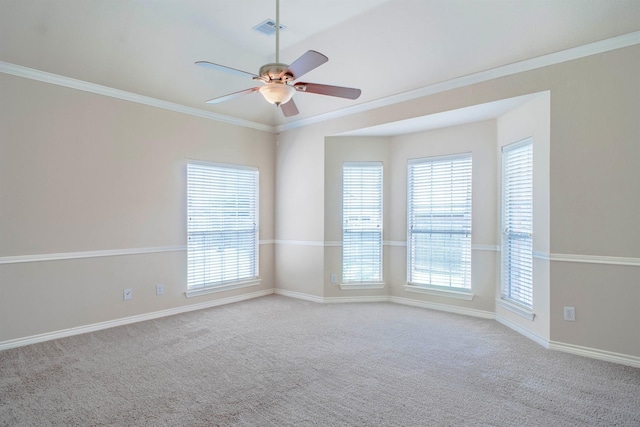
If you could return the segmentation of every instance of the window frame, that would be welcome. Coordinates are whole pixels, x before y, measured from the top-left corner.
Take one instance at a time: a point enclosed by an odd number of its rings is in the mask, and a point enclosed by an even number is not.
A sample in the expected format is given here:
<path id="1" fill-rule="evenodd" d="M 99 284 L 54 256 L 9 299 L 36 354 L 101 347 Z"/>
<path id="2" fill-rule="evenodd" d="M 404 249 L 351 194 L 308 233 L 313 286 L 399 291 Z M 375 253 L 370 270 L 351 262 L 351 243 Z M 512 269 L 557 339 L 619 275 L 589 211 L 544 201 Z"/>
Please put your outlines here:
<path id="1" fill-rule="evenodd" d="M 472 153 L 466 152 L 456 154 L 410 159 L 407 163 L 407 283 L 404 289 L 411 292 L 428 293 L 469 300 L 473 298 L 472 291 L 472 241 L 473 163 Z M 448 235 L 464 235 L 464 239 L 459 239 L 461 247 L 459 254 L 462 279 L 462 284 L 454 284 L 450 269 L 449 273 L 449 285 L 433 281 L 434 272 L 432 268 L 427 271 L 432 280 L 427 281 L 421 279 L 415 267 L 416 261 L 414 254 L 415 244 L 414 234 L 445 235 L 442 231 L 431 232 L 420 230 L 415 230 L 414 219 L 416 207 L 415 193 L 415 187 L 412 182 L 416 180 L 414 167 L 429 164 L 434 165 L 439 163 L 456 162 L 461 162 L 462 171 L 453 171 L 461 175 L 464 181 L 460 183 L 464 188 L 465 206 L 462 212 L 463 217 L 462 228 L 451 228 L 456 232 Z M 445 257 L 449 255 L 446 244 L 441 247 Z M 454 193 L 453 184 L 459 184 L 452 181 L 448 186 L 450 193 Z M 427 252 L 431 246 L 426 245 L 421 248 Z M 429 185 L 433 188 L 434 184 L 429 181 Z M 462 197 L 462 193 L 458 194 L 456 189 L 456 195 Z M 453 210 L 453 203 L 448 207 Z M 447 264 L 451 270 L 452 264 Z M 427 188 L 421 191 L 429 191 Z"/>
<path id="2" fill-rule="evenodd" d="M 383 162 L 379 161 L 364 161 L 360 162 L 344 162 L 342 169 L 342 203 L 341 208 L 342 238 L 342 262 L 341 289 L 355 288 L 362 289 L 367 286 L 378 287 L 383 286 L 384 269 L 383 236 L 384 177 Z M 365 192 L 364 197 L 357 200 L 353 206 L 346 208 L 347 202 L 347 195 L 349 191 L 353 192 L 355 188 L 350 190 L 345 173 L 350 169 L 362 173 L 365 169 L 374 170 L 376 182 L 352 182 L 353 185 L 359 185 L 361 191 L 360 196 Z M 374 259 L 365 259 L 368 266 L 373 266 L 377 270 L 369 275 L 364 274 L 364 267 L 358 272 L 349 268 L 347 264 L 355 262 L 356 255 L 352 253 L 359 250 L 360 254 L 365 251 L 367 255 L 372 255 Z M 362 221 L 353 227 L 348 227 L 349 220 L 345 216 L 351 213 L 355 214 L 369 211 L 369 219 L 374 216 L 374 222 L 369 228 L 363 226 Z M 350 246 L 346 237 L 354 233 L 375 235 L 368 240 L 360 238 L 360 245 L 355 242 Z M 372 249 L 369 245 L 373 242 L 377 242 L 376 247 Z M 359 261 L 362 265 L 362 256 Z"/>
<path id="3" fill-rule="evenodd" d="M 186 296 L 188 297 L 256 285 L 260 284 L 259 273 L 259 173 L 258 167 L 196 160 L 187 160 L 187 287 Z M 206 272 L 207 261 L 197 261 L 196 257 L 212 256 L 210 252 L 223 252 L 228 249 L 236 249 L 236 254 L 228 257 L 221 256 L 214 261 L 236 260 L 236 264 L 245 268 L 238 267 L 233 274 L 227 273 L 234 270 L 229 269 L 218 274 Z M 193 238 L 195 234 L 204 234 L 213 239 L 221 239 L 226 248 L 222 251 L 212 249 L 219 246 L 214 243 L 204 248 L 197 246 Z M 229 201 L 224 194 L 230 187 L 234 189 L 236 206 L 243 203 L 247 207 L 229 211 Z M 208 197 L 213 201 L 210 209 L 194 207 L 195 199 L 200 198 L 199 203 Z M 193 220 L 195 216 L 210 224 L 218 223 L 218 228 L 211 226 L 204 228 Z M 233 238 L 241 241 L 246 240 L 248 245 L 233 244 Z M 228 221 L 239 228 L 228 229 Z M 213 177 L 221 181 L 211 181 Z M 210 195 L 203 194 L 207 189 Z M 218 276 L 219 280 L 210 279 Z M 243 201 L 239 196 L 245 196 Z"/>
<path id="4" fill-rule="evenodd" d="M 533 310 L 534 293 L 533 282 L 533 209 L 534 204 L 533 195 L 534 179 L 533 148 L 533 137 L 524 139 L 501 147 L 501 257 L 500 261 L 501 271 L 501 300 L 528 310 Z M 527 214 L 528 218 L 524 218 L 517 230 L 509 233 L 511 213 L 507 211 L 509 207 L 506 200 L 508 189 L 508 155 L 520 149 L 528 149 L 528 161 L 525 172 L 529 175 L 516 177 L 521 183 L 523 179 L 529 180 L 524 184 L 529 186 L 528 197 L 529 201 Z M 517 253 L 510 250 L 514 246 L 509 242 L 517 241 L 521 247 L 522 243 L 528 244 L 526 258 L 519 255 L 523 253 L 520 248 Z M 515 261 L 521 268 L 517 278 L 509 273 L 516 269 L 511 267 L 511 261 Z M 518 283 L 514 290 L 513 283 L 516 279 Z M 528 224 L 523 224 L 524 220 L 528 220 Z M 517 196 L 524 197 L 520 192 Z"/>

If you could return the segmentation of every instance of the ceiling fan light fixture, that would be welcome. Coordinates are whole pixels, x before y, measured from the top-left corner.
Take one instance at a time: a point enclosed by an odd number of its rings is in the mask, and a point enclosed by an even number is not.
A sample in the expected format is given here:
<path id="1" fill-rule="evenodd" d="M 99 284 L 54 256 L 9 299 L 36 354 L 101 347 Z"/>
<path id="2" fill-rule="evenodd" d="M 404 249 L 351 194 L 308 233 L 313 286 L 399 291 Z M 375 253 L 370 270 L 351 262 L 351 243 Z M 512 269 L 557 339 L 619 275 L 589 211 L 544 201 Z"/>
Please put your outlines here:
<path id="1" fill-rule="evenodd" d="M 292 97 L 296 91 L 318 94 L 349 99 L 357 99 L 361 93 L 359 89 L 303 82 L 293 83 L 303 75 L 315 69 L 329 60 L 326 56 L 318 52 L 311 50 L 306 52 L 289 65 L 279 62 L 279 34 L 282 27 L 279 20 L 279 0 L 276 0 L 276 23 L 270 20 L 265 23 L 269 27 L 275 27 L 276 41 L 275 62 L 263 65 L 260 70 L 258 75 L 237 69 L 205 61 L 197 61 L 197 65 L 251 77 L 265 85 L 243 90 L 209 100 L 207 104 L 214 104 L 232 99 L 248 94 L 260 91 L 266 101 L 279 107 L 285 117 L 290 117 L 300 113 Z"/>
<path id="2" fill-rule="evenodd" d="M 291 99 L 293 95 L 296 91 L 293 87 L 288 85 L 285 83 L 269 83 L 264 86 L 260 87 L 259 91 L 269 103 L 274 104 L 278 106 L 287 103 Z"/>

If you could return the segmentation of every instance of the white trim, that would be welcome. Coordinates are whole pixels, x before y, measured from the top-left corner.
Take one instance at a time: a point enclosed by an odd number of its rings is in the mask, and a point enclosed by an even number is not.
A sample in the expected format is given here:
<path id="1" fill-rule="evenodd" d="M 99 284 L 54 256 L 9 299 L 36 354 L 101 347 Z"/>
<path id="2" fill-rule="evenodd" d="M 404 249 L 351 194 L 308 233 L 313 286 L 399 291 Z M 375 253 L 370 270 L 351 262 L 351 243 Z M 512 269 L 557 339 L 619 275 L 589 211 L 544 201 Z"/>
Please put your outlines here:
<path id="1" fill-rule="evenodd" d="M 3 73 L 38 81 L 88 92 L 128 101 L 203 118 L 227 123 L 239 126 L 273 133 L 276 132 L 276 128 L 272 126 L 215 113 L 162 100 L 100 85 L 47 72 L 1 61 L 0 62 L 0 72 Z"/>
<path id="2" fill-rule="evenodd" d="M 500 246 L 498 245 L 491 245 L 475 244 L 471 244 L 472 250 L 479 251 L 488 251 L 499 252 L 500 250 Z"/>
<path id="3" fill-rule="evenodd" d="M 188 250 L 186 245 L 168 246 L 139 248 L 117 249 L 90 251 L 74 252 L 54 253 L 27 255 L 10 256 L 0 257 L 0 265 L 5 264 L 66 260 L 90 258 L 114 256 L 122 256 L 168 252 L 178 252 Z M 260 240 L 259 245 L 275 244 L 276 240 Z"/>
<path id="4" fill-rule="evenodd" d="M 406 242 L 404 241 L 390 241 L 384 240 L 383 243 L 384 246 L 391 246 L 406 247 Z M 342 241 L 325 241 L 324 244 L 325 247 L 342 247 Z"/>
<path id="5" fill-rule="evenodd" d="M 67 87 L 186 114 L 268 132 L 277 133 L 314 124 L 324 121 L 387 106 L 446 91 L 565 62 L 638 44 L 640 43 L 640 30 L 630 33 L 565 50 L 468 75 L 417 89 L 367 102 L 308 118 L 294 121 L 277 126 L 272 126 L 219 114 L 124 91 L 1 61 L 0 62 L 0 72 L 56 85 Z"/>
<path id="6" fill-rule="evenodd" d="M 422 301 L 406 298 L 393 296 L 389 296 L 389 302 L 406 305 L 446 312 L 464 315 L 486 319 L 495 319 L 495 314 L 487 311 L 467 308 L 463 307 L 447 305 L 424 301 Z"/>
<path id="7" fill-rule="evenodd" d="M 242 171 L 259 172 L 259 168 L 255 166 L 238 164 L 232 163 L 227 163 L 219 162 L 197 159 L 187 158 L 187 165 L 201 166 L 219 169 L 229 169 Z"/>
<path id="8" fill-rule="evenodd" d="M 591 255 L 560 254 L 559 254 L 551 253 L 549 257 L 551 261 L 560 262 L 589 263 L 615 265 L 620 265 L 640 267 L 640 258 L 622 257 L 601 256 Z"/>
<path id="9" fill-rule="evenodd" d="M 501 298 L 497 298 L 496 301 L 498 305 L 530 321 L 533 321 L 535 317 L 535 313 L 532 311 L 524 307 L 522 307 L 507 300 Z"/>
<path id="10" fill-rule="evenodd" d="M 550 255 L 548 252 L 534 251 L 532 253 L 533 258 L 536 259 L 548 261 L 550 260 Z"/>
<path id="11" fill-rule="evenodd" d="M 384 295 L 378 296 L 365 296 L 343 297 L 327 297 L 323 298 L 323 303 L 358 303 L 381 302 L 388 302 L 388 296 Z"/>
<path id="12" fill-rule="evenodd" d="M 640 368 L 640 357 L 636 356 L 612 352 L 591 348 L 565 343 L 554 341 L 550 341 L 548 347 L 549 349 L 586 357 L 630 366 Z"/>
<path id="13" fill-rule="evenodd" d="M 123 318 L 46 333 L 0 342 L 0 351 L 82 334 L 111 328 L 214 307 L 275 294 L 319 303 L 372 302 L 387 302 L 465 315 L 487 319 L 493 319 L 539 344 L 546 348 L 572 354 L 630 366 L 640 368 L 640 357 L 585 347 L 554 341 L 549 341 L 521 327 L 499 315 L 485 311 L 445 305 L 392 296 L 346 297 L 334 297 L 324 298 L 302 293 L 280 289 L 268 289 L 250 293 L 187 305 Z"/>
<path id="14" fill-rule="evenodd" d="M 500 249 L 498 245 L 492 245 L 472 244 L 472 250 L 481 251 L 499 251 Z M 402 247 L 406 247 L 406 241 L 390 241 L 386 240 L 382 242 L 384 246 Z M 340 246 L 343 244 L 340 242 L 325 242 L 325 246 Z"/>
<path id="15" fill-rule="evenodd" d="M 160 253 L 165 252 L 178 252 L 187 250 L 187 245 L 166 246 L 139 248 L 117 249 L 89 251 L 9 256 L 0 257 L 0 265 L 5 264 L 79 259 L 101 257 Z M 549 260 L 557 262 L 591 263 L 598 264 L 631 266 L 640 267 L 640 258 L 586 255 L 546 253 L 534 250 L 533 255 L 535 259 Z M 316 241 L 281 240 L 275 239 L 259 240 L 259 245 L 271 245 L 278 244 L 323 247 L 342 247 L 341 242 L 335 241 L 324 242 Z M 491 245 L 480 245 L 472 244 L 472 250 L 481 251 L 500 251 L 499 246 Z M 384 246 L 406 247 L 406 242 L 401 241 L 383 241 Z"/>
<path id="16" fill-rule="evenodd" d="M 640 30 L 630 33 L 534 58 L 502 66 L 409 91 L 371 101 L 312 117 L 290 122 L 276 127 L 276 132 L 281 132 L 310 125 L 324 121 L 371 110 L 463 87 L 495 79 L 557 64 L 613 50 L 635 45 L 640 43 Z"/>
<path id="17" fill-rule="evenodd" d="M 0 351 L 56 339 L 97 331 L 110 328 L 179 314 L 213 307 L 265 296 L 273 294 L 273 289 L 267 289 L 250 293 L 188 305 L 173 308 L 144 314 L 127 317 L 83 326 L 75 327 L 47 333 L 11 340 L 0 342 Z"/>
<path id="18" fill-rule="evenodd" d="M 323 303 L 323 298 L 318 296 L 303 293 L 284 289 L 275 288 L 273 291 L 275 294 L 302 300 L 318 303 Z"/>
<path id="19" fill-rule="evenodd" d="M 382 282 L 363 282 L 361 283 L 340 283 L 339 286 L 341 290 L 358 290 L 379 289 L 384 289 L 386 283 Z"/>
<path id="20" fill-rule="evenodd" d="M 342 297 L 321 297 L 304 293 L 282 289 L 277 289 L 273 290 L 275 294 L 293 298 L 322 304 L 331 303 L 350 303 L 373 302 L 386 302 L 390 299 L 387 295 L 373 296 L 364 296 Z"/>
<path id="21" fill-rule="evenodd" d="M 326 242 L 322 241 L 310 241 L 288 240 L 284 240 L 276 239 L 275 242 L 277 244 L 288 245 L 309 246 L 315 246 L 324 247 Z"/>
<path id="22" fill-rule="evenodd" d="M 230 290 L 239 289 L 248 287 L 257 286 L 261 283 L 261 279 L 254 279 L 252 280 L 242 281 L 220 285 L 216 285 L 212 286 L 204 287 L 188 290 L 184 293 L 187 298 L 189 298 L 215 293 L 222 292 Z"/>
<path id="23" fill-rule="evenodd" d="M 495 320 L 505 326 L 526 337 L 546 348 L 549 348 L 549 340 L 544 338 L 537 334 L 509 320 L 503 316 L 496 313 Z"/>
<path id="24" fill-rule="evenodd" d="M 75 252 L 28 255 L 0 257 L 0 264 L 8 264 L 30 262 L 52 261 L 61 260 L 78 259 L 99 257 L 132 255 L 158 253 L 165 252 L 171 252 L 186 251 L 187 246 L 168 246 L 164 247 L 158 247 L 136 248 L 92 251 Z"/>
<path id="25" fill-rule="evenodd" d="M 456 152 L 455 153 L 439 155 L 423 157 L 413 158 L 407 159 L 407 166 L 420 165 L 425 163 L 438 162 L 444 162 L 452 160 L 463 160 L 472 159 L 472 152 Z"/>
<path id="26" fill-rule="evenodd" d="M 449 289 L 430 287 L 423 285 L 417 285 L 409 283 L 403 286 L 405 291 L 409 292 L 425 294 L 442 297 L 458 299 L 470 301 L 473 300 L 474 294 L 469 291 Z"/>

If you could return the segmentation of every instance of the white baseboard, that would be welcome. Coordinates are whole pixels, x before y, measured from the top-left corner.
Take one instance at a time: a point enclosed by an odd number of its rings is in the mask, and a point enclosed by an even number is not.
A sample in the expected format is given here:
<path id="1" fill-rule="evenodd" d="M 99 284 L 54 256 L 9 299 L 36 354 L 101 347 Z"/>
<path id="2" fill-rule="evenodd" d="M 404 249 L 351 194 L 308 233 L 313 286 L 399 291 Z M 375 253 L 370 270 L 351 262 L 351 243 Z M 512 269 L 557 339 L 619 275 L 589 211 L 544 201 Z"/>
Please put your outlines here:
<path id="1" fill-rule="evenodd" d="M 318 296 L 288 290 L 275 288 L 274 291 L 275 294 L 289 297 L 309 301 L 319 303 L 323 303 L 323 298 Z"/>
<path id="2" fill-rule="evenodd" d="M 303 300 L 319 303 L 350 303 L 373 302 L 387 302 L 389 297 L 385 295 L 375 296 L 364 296 L 342 297 L 321 297 L 304 293 L 280 289 L 275 289 L 273 293 L 280 295 Z"/>
<path id="3" fill-rule="evenodd" d="M 10 340 L 0 342 L 0 351 L 61 338 L 92 332 L 119 326 L 170 316 L 177 314 L 204 309 L 270 295 L 274 293 L 273 289 L 268 289 L 230 297 L 208 301 L 200 303 L 187 305 L 159 311 L 102 322 L 46 333 Z"/>
<path id="4" fill-rule="evenodd" d="M 495 319 L 496 321 L 513 330 L 537 343 L 546 348 L 549 348 L 549 340 L 544 338 L 537 334 L 509 320 L 500 314 L 496 314 Z"/>
<path id="5" fill-rule="evenodd" d="M 550 349 L 572 354 L 620 364 L 622 364 L 633 367 L 640 368 L 640 357 L 612 352 L 569 344 L 555 341 L 549 341 L 549 347 Z"/>
<path id="6" fill-rule="evenodd" d="M 412 306 L 459 314 L 486 319 L 495 319 L 495 313 L 487 311 L 467 308 L 463 307 L 448 305 L 430 302 L 415 300 L 407 298 L 393 296 L 389 296 L 389 302 Z"/>
<path id="7" fill-rule="evenodd" d="M 491 312 L 391 296 L 331 297 L 324 298 L 313 295 L 282 289 L 268 289 L 250 293 L 194 304 L 103 322 L 0 342 L 0 351 L 61 338 L 92 332 L 110 328 L 169 316 L 228 304 L 275 294 L 318 303 L 375 302 L 389 302 L 488 319 L 493 319 L 548 349 L 625 365 L 640 368 L 640 357 L 548 340 L 516 324 L 501 316 Z"/>
<path id="8" fill-rule="evenodd" d="M 323 303 L 355 303 L 378 302 L 389 302 L 388 296 L 384 295 L 378 296 L 364 296 L 342 297 L 327 297 L 323 298 Z"/>

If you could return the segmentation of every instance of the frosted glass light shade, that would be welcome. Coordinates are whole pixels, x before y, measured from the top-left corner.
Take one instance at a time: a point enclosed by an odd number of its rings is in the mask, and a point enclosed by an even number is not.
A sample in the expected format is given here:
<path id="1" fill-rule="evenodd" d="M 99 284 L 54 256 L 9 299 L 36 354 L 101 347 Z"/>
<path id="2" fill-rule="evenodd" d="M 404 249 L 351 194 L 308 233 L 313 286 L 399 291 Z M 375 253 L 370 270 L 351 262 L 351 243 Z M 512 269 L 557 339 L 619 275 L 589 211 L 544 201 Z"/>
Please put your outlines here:
<path id="1" fill-rule="evenodd" d="M 259 90 L 264 97 L 269 103 L 277 105 L 283 104 L 288 102 L 292 97 L 296 90 L 293 87 L 283 83 L 271 83 L 262 86 Z"/>

